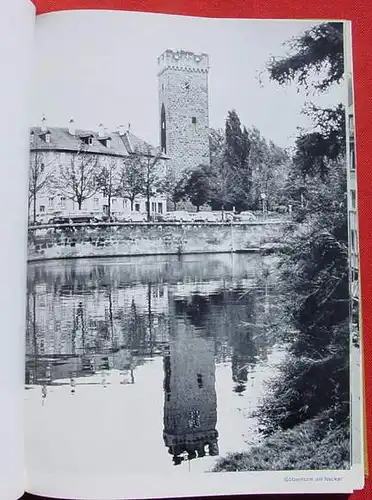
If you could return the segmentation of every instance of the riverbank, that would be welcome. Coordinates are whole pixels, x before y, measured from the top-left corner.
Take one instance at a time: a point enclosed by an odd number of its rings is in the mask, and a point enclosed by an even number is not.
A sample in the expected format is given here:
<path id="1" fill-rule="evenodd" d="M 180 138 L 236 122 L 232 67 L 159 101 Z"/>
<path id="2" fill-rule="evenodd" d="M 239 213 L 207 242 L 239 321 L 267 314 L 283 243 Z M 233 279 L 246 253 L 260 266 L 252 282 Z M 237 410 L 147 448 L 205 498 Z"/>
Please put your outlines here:
<path id="1" fill-rule="evenodd" d="M 327 429 L 327 419 L 321 416 L 307 421 L 289 430 L 276 432 L 272 436 L 264 438 L 261 444 L 252 447 L 247 451 L 228 454 L 225 458 L 220 458 L 214 468 L 212 472 L 263 471 L 284 470 L 344 470 L 350 468 L 350 445 L 349 432 L 347 424 L 331 430 Z"/>
<path id="2" fill-rule="evenodd" d="M 245 223 L 136 223 L 98 224 L 94 225 L 82 224 L 71 226 L 42 226 L 30 227 L 28 231 L 28 261 L 74 258 L 161 255 L 174 255 L 207 253 L 256 252 L 262 250 L 270 250 L 280 244 L 283 230 L 287 223 L 283 221 L 264 221 Z"/>

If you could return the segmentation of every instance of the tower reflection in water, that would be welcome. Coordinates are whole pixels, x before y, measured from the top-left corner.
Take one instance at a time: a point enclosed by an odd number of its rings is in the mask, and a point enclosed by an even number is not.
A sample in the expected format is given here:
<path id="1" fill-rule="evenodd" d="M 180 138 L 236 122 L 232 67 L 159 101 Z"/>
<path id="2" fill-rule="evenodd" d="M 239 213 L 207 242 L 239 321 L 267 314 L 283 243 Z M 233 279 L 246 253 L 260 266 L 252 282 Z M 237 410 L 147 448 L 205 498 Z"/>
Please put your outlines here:
<path id="1" fill-rule="evenodd" d="M 216 429 L 217 417 L 217 402 L 215 386 L 215 352 L 213 339 L 203 338 L 197 335 L 195 328 L 181 319 L 177 319 L 173 338 L 164 357 L 164 427 L 163 438 L 168 451 L 173 457 L 173 464 L 178 465 L 185 461 L 208 455 L 214 456 L 219 454 L 218 443 L 218 433 Z"/>

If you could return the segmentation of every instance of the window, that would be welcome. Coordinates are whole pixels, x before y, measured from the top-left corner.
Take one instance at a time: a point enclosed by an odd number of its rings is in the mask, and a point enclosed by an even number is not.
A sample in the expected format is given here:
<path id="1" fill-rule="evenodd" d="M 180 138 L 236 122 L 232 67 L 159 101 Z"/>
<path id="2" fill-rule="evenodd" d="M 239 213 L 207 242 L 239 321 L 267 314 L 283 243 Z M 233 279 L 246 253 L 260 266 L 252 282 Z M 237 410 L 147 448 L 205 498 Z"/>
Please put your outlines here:
<path id="1" fill-rule="evenodd" d="M 166 143 L 166 116 L 164 104 L 162 104 L 161 111 L 161 151 L 165 153 L 166 153 L 167 148 Z"/>
<path id="2" fill-rule="evenodd" d="M 188 423 L 188 427 L 191 429 L 195 429 L 200 427 L 200 411 L 198 410 L 192 410 L 189 415 Z"/>
<path id="3" fill-rule="evenodd" d="M 152 202 L 151 209 L 152 212 L 156 212 L 156 203 L 154 202 Z"/>
<path id="4" fill-rule="evenodd" d="M 158 213 L 161 214 L 163 213 L 163 204 L 164 203 L 160 202 L 158 204 Z"/>
<path id="5" fill-rule="evenodd" d="M 202 374 L 197 374 L 197 379 L 198 387 L 201 388 L 203 387 L 203 379 Z"/>
<path id="6" fill-rule="evenodd" d="M 195 124 L 196 124 L 196 117 L 194 117 L 196 116 L 192 117 L 192 123 Z"/>
<path id="7" fill-rule="evenodd" d="M 93 143 L 93 139 L 94 138 L 90 137 L 88 139 L 88 145 L 92 145 Z"/>
<path id="8" fill-rule="evenodd" d="M 61 197 L 60 200 L 60 205 L 62 209 L 65 209 L 66 207 L 66 199 L 65 197 Z"/>
<path id="9" fill-rule="evenodd" d="M 354 209 L 356 208 L 356 192 L 355 190 L 351 190 L 351 208 Z"/>
<path id="10" fill-rule="evenodd" d="M 110 148 L 111 144 L 111 140 L 109 137 L 106 141 L 106 147 L 109 148 Z"/>
<path id="11" fill-rule="evenodd" d="M 54 199 L 53 197 L 49 197 L 48 202 L 48 208 L 53 209 L 54 203 Z"/>
<path id="12" fill-rule="evenodd" d="M 116 206 L 117 200 L 116 198 L 112 198 L 111 202 L 112 206 Z"/>
<path id="13" fill-rule="evenodd" d="M 45 139 L 46 143 L 50 143 L 50 133 L 48 133 L 45 135 Z"/>
<path id="14" fill-rule="evenodd" d="M 141 204 L 137 203 L 135 205 L 135 211 L 138 212 L 140 211 L 140 205 Z"/>
<path id="15" fill-rule="evenodd" d="M 43 173 L 45 169 L 45 164 L 43 163 L 41 163 L 40 168 L 41 173 Z"/>
<path id="16" fill-rule="evenodd" d="M 45 213 L 45 205 L 40 205 L 39 209 L 40 213 Z"/>
<path id="17" fill-rule="evenodd" d="M 147 201 L 145 205 L 146 208 L 145 209 L 147 213 L 149 209 L 149 204 Z"/>
<path id="18" fill-rule="evenodd" d="M 352 115 L 350 116 L 349 117 L 349 129 L 352 134 L 354 131 L 354 116 Z"/>
<path id="19" fill-rule="evenodd" d="M 99 200 L 98 198 L 94 198 L 93 203 L 94 201 L 94 207 L 95 209 L 99 208 Z"/>
<path id="20" fill-rule="evenodd" d="M 354 171 L 355 169 L 355 149 L 353 144 L 351 144 L 350 147 L 350 170 Z"/>
<path id="21" fill-rule="evenodd" d="M 357 237 L 357 231 L 355 230 L 351 230 L 351 247 L 352 251 L 357 251 L 358 244 Z"/>
<path id="22" fill-rule="evenodd" d="M 164 92 L 164 84 L 162 84 L 162 89 Z"/>

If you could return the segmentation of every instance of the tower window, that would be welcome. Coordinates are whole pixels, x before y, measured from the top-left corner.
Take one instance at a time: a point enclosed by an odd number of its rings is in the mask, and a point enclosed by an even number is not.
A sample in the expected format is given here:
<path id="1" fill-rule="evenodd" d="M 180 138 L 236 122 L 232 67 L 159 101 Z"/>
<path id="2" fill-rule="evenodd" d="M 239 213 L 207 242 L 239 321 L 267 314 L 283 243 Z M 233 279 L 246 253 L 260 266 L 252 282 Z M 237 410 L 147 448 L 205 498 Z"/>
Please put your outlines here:
<path id="1" fill-rule="evenodd" d="M 203 379 L 202 374 L 197 374 L 197 379 L 198 387 L 201 388 L 203 387 Z"/>
<path id="2" fill-rule="evenodd" d="M 166 141 L 166 117 L 164 104 L 162 104 L 161 111 L 161 115 L 160 119 L 161 123 L 161 148 L 162 152 L 166 153 L 167 148 Z"/>
<path id="3" fill-rule="evenodd" d="M 196 124 L 196 117 L 192 117 L 192 123 L 195 124 Z"/>

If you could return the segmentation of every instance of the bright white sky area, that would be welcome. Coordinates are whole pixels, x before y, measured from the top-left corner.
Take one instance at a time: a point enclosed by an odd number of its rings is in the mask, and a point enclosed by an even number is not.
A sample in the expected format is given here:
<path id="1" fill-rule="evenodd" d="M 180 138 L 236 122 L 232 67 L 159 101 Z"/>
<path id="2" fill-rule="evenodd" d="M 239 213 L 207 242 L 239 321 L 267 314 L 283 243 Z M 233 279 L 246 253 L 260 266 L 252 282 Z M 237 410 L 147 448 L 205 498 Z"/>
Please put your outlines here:
<path id="1" fill-rule="evenodd" d="M 65 126 L 73 116 L 77 127 L 96 130 L 101 122 L 111 131 L 121 124 L 126 125 L 130 122 L 132 132 L 155 145 L 159 144 L 157 57 L 167 48 L 209 53 L 210 63 L 209 92 L 210 108 L 210 127 L 223 128 L 227 112 L 234 107 L 244 125 L 257 127 L 265 137 L 285 148 L 293 145 L 298 126 L 306 127 L 310 124 L 300 112 L 306 100 L 329 106 L 345 100 L 343 86 L 335 86 L 323 97 L 307 96 L 293 85 L 284 88 L 268 80 L 267 72 L 262 85 L 258 77 L 271 56 L 283 57 L 288 49 L 282 44 L 317 22 L 305 21 L 269 21 L 212 19 L 112 11 L 73 11 L 48 14 L 37 18 L 34 83 L 31 122 L 36 126 L 44 113 L 50 125 Z"/>

